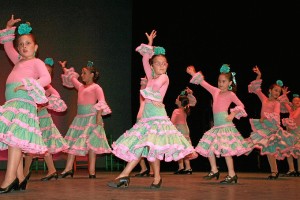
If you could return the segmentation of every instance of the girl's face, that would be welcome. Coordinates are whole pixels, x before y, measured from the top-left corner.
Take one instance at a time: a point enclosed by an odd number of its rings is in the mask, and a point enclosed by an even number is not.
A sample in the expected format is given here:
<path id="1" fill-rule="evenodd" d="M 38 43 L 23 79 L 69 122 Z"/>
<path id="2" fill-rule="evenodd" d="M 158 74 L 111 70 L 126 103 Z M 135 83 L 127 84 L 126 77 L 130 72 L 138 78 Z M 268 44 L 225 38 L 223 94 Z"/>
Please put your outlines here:
<path id="1" fill-rule="evenodd" d="M 30 35 L 23 35 L 19 37 L 17 47 L 18 50 L 20 55 L 25 59 L 30 59 L 35 57 L 35 54 L 38 48 L 38 45 L 36 44 L 35 43 L 32 36 Z"/>
<path id="2" fill-rule="evenodd" d="M 229 81 L 229 80 L 225 74 L 220 74 L 218 80 L 218 88 L 223 92 L 224 92 L 228 91 L 228 87 L 232 84 L 232 81 Z"/>
<path id="3" fill-rule="evenodd" d="M 277 85 L 275 86 L 271 89 L 269 89 L 269 91 L 270 97 L 276 99 L 280 96 L 282 89 L 280 86 Z"/>
<path id="4" fill-rule="evenodd" d="M 175 101 L 175 103 L 179 108 L 181 105 L 181 103 L 179 99 L 179 96 L 178 96 Z"/>
<path id="5" fill-rule="evenodd" d="M 158 76 L 166 73 L 168 65 L 166 58 L 163 56 L 158 56 L 160 55 L 156 56 L 153 60 L 152 67 L 156 76 L 157 74 Z"/>
<path id="6" fill-rule="evenodd" d="M 88 83 L 94 82 L 93 81 L 94 74 L 89 71 L 88 69 L 84 68 L 83 67 L 81 77 L 83 82 Z"/>
<path id="7" fill-rule="evenodd" d="M 292 101 L 292 103 L 295 108 L 299 108 L 300 106 L 300 98 L 298 97 L 294 97 Z"/>

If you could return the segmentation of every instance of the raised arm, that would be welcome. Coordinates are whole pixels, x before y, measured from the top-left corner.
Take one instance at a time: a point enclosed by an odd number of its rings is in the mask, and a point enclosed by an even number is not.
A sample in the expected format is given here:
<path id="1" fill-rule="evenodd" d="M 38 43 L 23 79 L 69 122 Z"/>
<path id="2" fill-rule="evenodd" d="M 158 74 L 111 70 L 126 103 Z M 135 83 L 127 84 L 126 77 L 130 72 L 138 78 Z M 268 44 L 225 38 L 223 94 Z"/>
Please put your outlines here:
<path id="1" fill-rule="evenodd" d="M 82 83 L 78 81 L 79 74 L 74 71 L 74 68 L 67 69 L 66 67 L 67 61 L 58 61 L 61 66 L 64 73 L 65 74 L 62 74 L 63 85 L 67 87 L 71 88 L 75 87 L 78 90 Z"/>

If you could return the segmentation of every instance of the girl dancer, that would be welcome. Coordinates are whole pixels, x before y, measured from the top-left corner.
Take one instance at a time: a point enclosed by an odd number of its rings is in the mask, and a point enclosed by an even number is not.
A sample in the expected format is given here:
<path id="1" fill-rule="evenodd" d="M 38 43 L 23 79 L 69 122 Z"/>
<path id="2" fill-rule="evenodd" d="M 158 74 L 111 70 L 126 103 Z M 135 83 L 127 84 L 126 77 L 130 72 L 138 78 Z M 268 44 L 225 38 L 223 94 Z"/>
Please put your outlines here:
<path id="1" fill-rule="evenodd" d="M 60 97 L 59 93 L 50 85 L 44 88 L 46 92 L 46 95 L 49 101 L 48 104 L 38 105 L 38 114 L 40 125 L 42 132 L 42 137 L 48 148 L 48 150 L 44 157 L 47 166 L 48 172 L 46 176 L 41 179 L 43 181 L 47 181 L 53 178 L 57 179 L 58 175 L 53 161 L 52 155 L 62 151 L 68 149 L 68 145 L 62 136 L 54 123 L 48 110 L 52 110 L 56 112 L 64 112 L 67 108 L 66 104 Z M 29 180 L 31 173 L 30 168 L 34 155 L 27 154 L 25 157 L 24 173 L 27 180 Z M 54 62 L 52 58 L 46 58 L 44 62 L 52 78 L 53 72 Z"/>
<path id="2" fill-rule="evenodd" d="M 6 101 L 4 105 L 0 107 L 0 150 L 8 149 L 8 155 L 7 168 L 5 178 L 0 187 L 0 193 L 7 193 L 16 190 L 26 190 L 27 181 L 24 176 L 23 169 L 23 160 L 22 153 L 44 154 L 48 149 L 42 139 L 42 136 L 37 115 L 37 108 L 36 104 L 42 104 L 48 101 L 45 95 L 44 87 L 50 84 L 51 78 L 47 70 L 43 61 L 35 57 L 38 47 L 34 35 L 30 33 L 32 29 L 29 24 L 25 23 L 20 24 L 18 28 L 19 37 L 16 39 L 18 52 L 14 49 L 13 40 L 16 38 L 14 33 L 16 28 L 14 25 L 22 19 L 16 19 L 13 14 L 8 22 L 5 29 L 0 31 L 0 43 L 4 44 L 4 49 L 14 66 L 6 81 L 6 88 L 5 95 Z"/>
<path id="3" fill-rule="evenodd" d="M 107 141 L 102 116 L 110 114 L 111 110 L 106 102 L 103 90 L 96 82 L 99 77 L 99 73 L 93 65 L 93 62 L 89 61 L 87 66 L 83 67 L 81 76 L 83 83 L 80 82 L 76 79 L 80 76 L 74 71 L 74 68 L 66 69 L 66 61 L 59 62 L 64 72 L 62 76 L 63 85 L 70 88 L 74 87 L 78 90 L 77 110 L 77 114 L 71 124 L 66 135 L 64 137 L 70 148 L 64 151 L 68 153 L 66 167 L 60 175 L 61 179 L 69 176 L 73 177 L 74 174 L 73 167 L 75 156 L 82 156 L 89 155 L 89 163 L 88 167 L 89 173 L 89 178 L 96 178 L 96 174 L 95 170 L 96 164 L 96 154 L 110 153 L 111 149 Z"/>
<path id="4" fill-rule="evenodd" d="M 220 74 L 218 78 L 218 87 L 215 87 L 206 82 L 201 72 L 196 73 L 194 66 L 187 66 L 187 73 L 192 76 L 191 83 L 200 85 L 210 92 L 213 98 L 213 107 L 214 125 L 211 129 L 204 133 L 203 137 L 200 140 L 195 150 L 204 157 L 208 157 L 210 163 L 211 169 L 208 175 L 204 176 L 204 178 L 209 180 L 213 178 L 219 179 L 220 174 L 217 168 L 215 156 L 219 157 L 221 156 L 225 157 L 228 170 L 228 175 L 220 183 L 224 184 L 233 183 L 237 183 L 238 178 L 235 172 L 233 160 L 232 156 L 240 156 L 251 150 L 248 144 L 235 127 L 232 121 L 234 118 L 240 119 L 240 117 L 246 117 L 247 115 L 244 109 L 244 105 L 238 98 L 235 93 L 236 91 L 236 87 L 235 72 L 230 72 L 230 68 L 228 64 L 223 64 L 220 70 Z M 228 114 L 228 110 L 231 103 L 236 104 L 236 108 L 230 109 L 230 114 Z"/>
<path id="5" fill-rule="evenodd" d="M 151 189 L 161 188 L 162 180 L 160 173 L 160 160 L 165 160 L 166 162 L 177 161 L 194 151 L 193 147 L 175 127 L 170 120 L 162 103 L 169 84 L 169 79 L 166 73 L 168 65 L 165 55 L 165 50 L 161 47 L 152 47 L 153 40 L 156 36 L 156 32 L 154 29 L 149 36 L 147 32 L 148 45 L 142 44 L 135 49 L 143 56 L 143 67 L 148 80 L 146 88 L 140 91 L 142 96 L 145 98 L 145 103 L 142 117 L 132 128 L 128 130 L 115 141 L 112 145 L 114 155 L 126 161 L 127 164 L 124 170 L 117 176 L 115 180 L 108 183 L 108 187 L 128 187 L 130 180 L 129 175 L 134 168 L 140 161 L 141 157 L 145 157 L 149 162 L 153 162 L 154 180 L 150 186 Z"/>

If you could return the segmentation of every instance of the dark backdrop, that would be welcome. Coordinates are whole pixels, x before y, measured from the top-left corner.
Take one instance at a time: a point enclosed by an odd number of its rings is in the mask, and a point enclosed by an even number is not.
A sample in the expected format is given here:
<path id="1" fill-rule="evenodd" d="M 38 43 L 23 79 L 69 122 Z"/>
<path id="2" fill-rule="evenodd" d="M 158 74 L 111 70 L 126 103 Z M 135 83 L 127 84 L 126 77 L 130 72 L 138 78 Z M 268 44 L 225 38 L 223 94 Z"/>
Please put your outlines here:
<path id="1" fill-rule="evenodd" d="M 198 102 L 188 119 L 193 145 L 197 145 L 204 132 L 209 129 L 212 116 L 211 109 L 211 95 L 201 87 L 189 84 L 190 76 L 184 71 L 188 65 L 195 65 L 196 69 L 202 71 L 207 81 L 216 87 L 220 66 L 225 63 L 230 64 L 231 70 L 235 72 L 238 86 L 237 95 L 244 104 L 249 117 L 234 121 L 238 129 L 244 137 L 248 137 L 251 131 L 249 118 L 259 118 L 261 103 L 256 95 L 247 93 L 247 85 L 257 76 L 252 71 L 252 67 L 257 65 L 261 68 L 263 81 L 262 88 L 264 93 L 268 95 L 268 87 L 279 79 L 294 93 L 300 93 L 298 74 L 300 70 L 297 66 L 299 51 L 299 32 L 296 26 L 299 6 L 285 2 L 273 3 L 262 1 L 188 1 L 170 2 L 153 0 L 150 6 L 143 1 L 133 0 L 133 42 L 132 95 L 133 105 L 138 105 L 139 78 L 145 75 L 142 69 L 141 56 L 133 50 L 141 43 L 148 43 L 145 32 L 150 33 L 153 29 L 157 30 L 157 36 L 154 41 L 154 45 L 165 47 L 169 65 L 168 73 L 170 80 L 170 85 L 165 98 L 166 109 L 170 117 L 176 107 L 175 102 L 177 95 L 187 86 L 193 90 Z M 265 156 L 262 157 L 255 151 L 248 156 L 235 157 L 235 166 L 237 171 L 244 170 L 251 171 L 270 170 Z M 192 161 L 192 167 L 196 170 L 210 170 L 208 159 L 200 157 Z M 224 159 L 218 159 L 221 170 L 227 170 Z M 279 167 L 285 169 L 287 161 L 279 161 Z M 163 165 L 177 170 L 177 165 Z M 132 106 L 133 113 L 137 112 L 138 106 Z M 133 120 L 136 115 L 132 114 Z"/>

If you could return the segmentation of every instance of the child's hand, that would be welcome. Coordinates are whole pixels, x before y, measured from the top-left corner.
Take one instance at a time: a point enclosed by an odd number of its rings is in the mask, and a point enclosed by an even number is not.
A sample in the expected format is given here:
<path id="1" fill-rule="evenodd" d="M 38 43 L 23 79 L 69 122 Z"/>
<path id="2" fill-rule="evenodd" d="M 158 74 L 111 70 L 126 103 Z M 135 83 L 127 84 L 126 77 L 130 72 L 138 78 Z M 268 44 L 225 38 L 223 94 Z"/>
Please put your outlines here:
<path id="1" fill-rule="evenodd" d="M 186 72 L 192 76 L 196 73 L 195 68 L 193 65 L 191 65 L 186 68 Z"/>
<path id="2" fill-rule="evenodd" d="M 16 86 L 18 87 L 14 88 L 14 92 L 18 92 L 16 91 L 21 90 L 27 91 L 26 90 L 24 85 L 19 85 L 21 86 Z"/>
<path id="3" fill-rule="evenodd" d="M 259 119 L 260 123 L 263 123 L 265 119 L 266 118 L 262 117 Z"/>
<path id="4" fill-rule="evenodd" d="M 152 30 L 151 34 L 150 32 L 150 36 L 147 32 L 145 33 L 148 39 L 148 45 L 151 46 L 153 45 L 153 41 L 156 36 L 156 32 L 157 33 L 155 30 Z"/>
<path id="5" fill-rule="evenodd" d="M 257 65 L 254 67 L 253 68 L 253 72 L 254 72 L 259 75 L 261 75 L 260 69 L 259 69 Z"/>
<path id="6" fill-rule="evenodd" d="M 291 92 L 289 90 L 288 92 L 288 87 L 284 86 L 283 85 L 282 90 L 283 95 L 286 95 Z"/>
<path id="7" fill-rule="evenodd" d="M 185 92 L 186 90 L 187 94 L 193 94 L 193 92 L 190 88 L 186 87 Z"/>
<path id="8" fill-rule="evenodd" d="M 12 15 L 10 20 L 8 20 L 6 27 L 8 29 L 14 26 L 14 24 L 22 20 L 20 18 L 16 19 L 14 19 L 14 15 Z"/>

